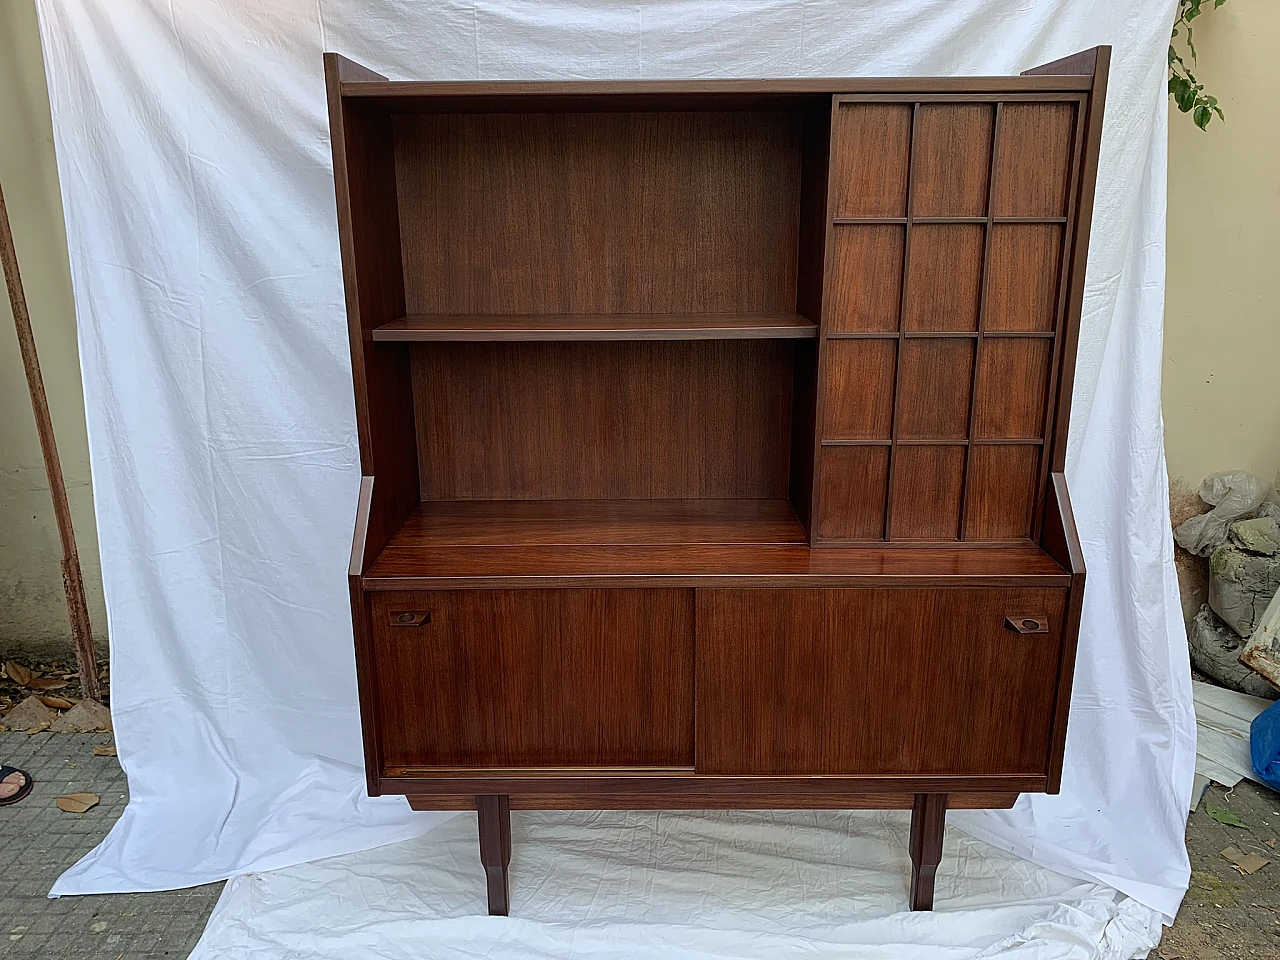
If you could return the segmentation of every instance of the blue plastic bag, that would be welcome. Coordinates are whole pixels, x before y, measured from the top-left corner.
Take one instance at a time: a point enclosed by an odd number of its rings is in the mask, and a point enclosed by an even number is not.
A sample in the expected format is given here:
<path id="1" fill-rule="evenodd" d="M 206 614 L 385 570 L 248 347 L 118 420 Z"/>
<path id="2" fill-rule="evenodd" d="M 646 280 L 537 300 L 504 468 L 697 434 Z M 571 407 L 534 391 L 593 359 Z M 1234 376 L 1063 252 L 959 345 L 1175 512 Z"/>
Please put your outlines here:
<path id="1" fill-rule="evenodd" d="M 1251 758 L 1254 771 L 1261 780 L 1273 789 L 1280 791 L 1280 700 L 1255 717 L 1250 726 L 1250 744 Z"/>

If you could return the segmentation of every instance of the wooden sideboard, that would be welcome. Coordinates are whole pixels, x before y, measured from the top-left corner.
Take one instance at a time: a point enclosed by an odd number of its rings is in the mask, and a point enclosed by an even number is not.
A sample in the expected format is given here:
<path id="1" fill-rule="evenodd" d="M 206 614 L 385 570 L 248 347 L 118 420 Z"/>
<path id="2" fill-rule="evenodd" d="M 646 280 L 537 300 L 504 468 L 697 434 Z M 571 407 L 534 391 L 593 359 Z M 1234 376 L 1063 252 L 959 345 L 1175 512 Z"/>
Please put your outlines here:
<path id="1" fill-rule="evenodd" d="M 331 53 L 325 62 L 363 484 L 349 573 L 369 794 L 404 794 L 416 810 L 477 810 L 490 913 L 507 913 L 511 809 L 911 808 L 911 907 L 931 908 L 947 808 L 1011 806 L 1019 793 L 1059 790 L 1085 572 L 1062 473 L 1109 53 L 1103 46 L 1013 77 L 595 82 L 394 82 Z"/>

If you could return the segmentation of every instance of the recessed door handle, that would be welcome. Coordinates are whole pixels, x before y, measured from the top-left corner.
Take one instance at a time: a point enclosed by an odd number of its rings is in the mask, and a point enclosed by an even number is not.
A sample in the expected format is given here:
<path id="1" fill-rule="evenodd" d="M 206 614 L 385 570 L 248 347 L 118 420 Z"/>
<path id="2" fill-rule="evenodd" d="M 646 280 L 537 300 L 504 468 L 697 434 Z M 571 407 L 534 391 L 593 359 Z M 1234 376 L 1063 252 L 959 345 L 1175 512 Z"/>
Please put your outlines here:
<path id="1" fill-rule="evenodd" d="M 1004 621 L 1006 629 L 1022 634 L 1045 634 L 1049 632 L 1049 627 L 1047 617 L 1041 616 L 1007 616 Z"/>
<path id="2" fill-rule="evenodd" d="M 389 615 L 391 627 L 418 627 L 431 622 L 431 611 L 398 611 L 392 610 Z"/>

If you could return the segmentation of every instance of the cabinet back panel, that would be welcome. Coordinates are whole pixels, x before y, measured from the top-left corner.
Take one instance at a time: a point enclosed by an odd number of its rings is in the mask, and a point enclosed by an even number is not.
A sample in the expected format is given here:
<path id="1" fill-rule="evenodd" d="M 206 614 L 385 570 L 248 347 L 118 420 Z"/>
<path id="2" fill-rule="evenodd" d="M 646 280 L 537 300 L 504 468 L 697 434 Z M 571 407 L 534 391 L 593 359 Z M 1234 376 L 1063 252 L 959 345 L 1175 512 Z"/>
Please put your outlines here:
<path id="1" fill-rule="evenodd" d="M 788 494 L 794 348 L 790 341 L 744 340 L 740 341 L 647 341 L 594 343 L 448 343 L 415 345 L 411 350 L 422 499 L 609 499 L 786 498 Z"/>
<path id="2" fill-rule="evenodd" d="M 396 118 L 396 168 L 407 308 L 409 313 L 561 314 L 789 311 L 795 309 L 802 128 L 800 112 L 403 115 Z"/>

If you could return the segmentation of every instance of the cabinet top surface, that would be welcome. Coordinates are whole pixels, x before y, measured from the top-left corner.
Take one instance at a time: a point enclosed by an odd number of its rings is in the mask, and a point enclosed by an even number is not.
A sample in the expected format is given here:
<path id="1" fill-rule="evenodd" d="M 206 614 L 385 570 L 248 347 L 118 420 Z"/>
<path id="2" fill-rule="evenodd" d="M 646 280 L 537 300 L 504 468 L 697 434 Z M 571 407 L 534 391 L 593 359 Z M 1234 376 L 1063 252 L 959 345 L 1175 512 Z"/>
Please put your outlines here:
<path id="1" fill-rule="evenodd" d="M 422 503 L 363 577 L 366 590 L 539 586 L 817 586 L 910 584 L 1008 586 L 1066 586 L 1071 576 L 1040 548 L 1030 543 L 996 548 L 960 544 L 814 548 L 805 545 L 804 529 L 786 500 L 512 502 L 514 501 Z"/>

